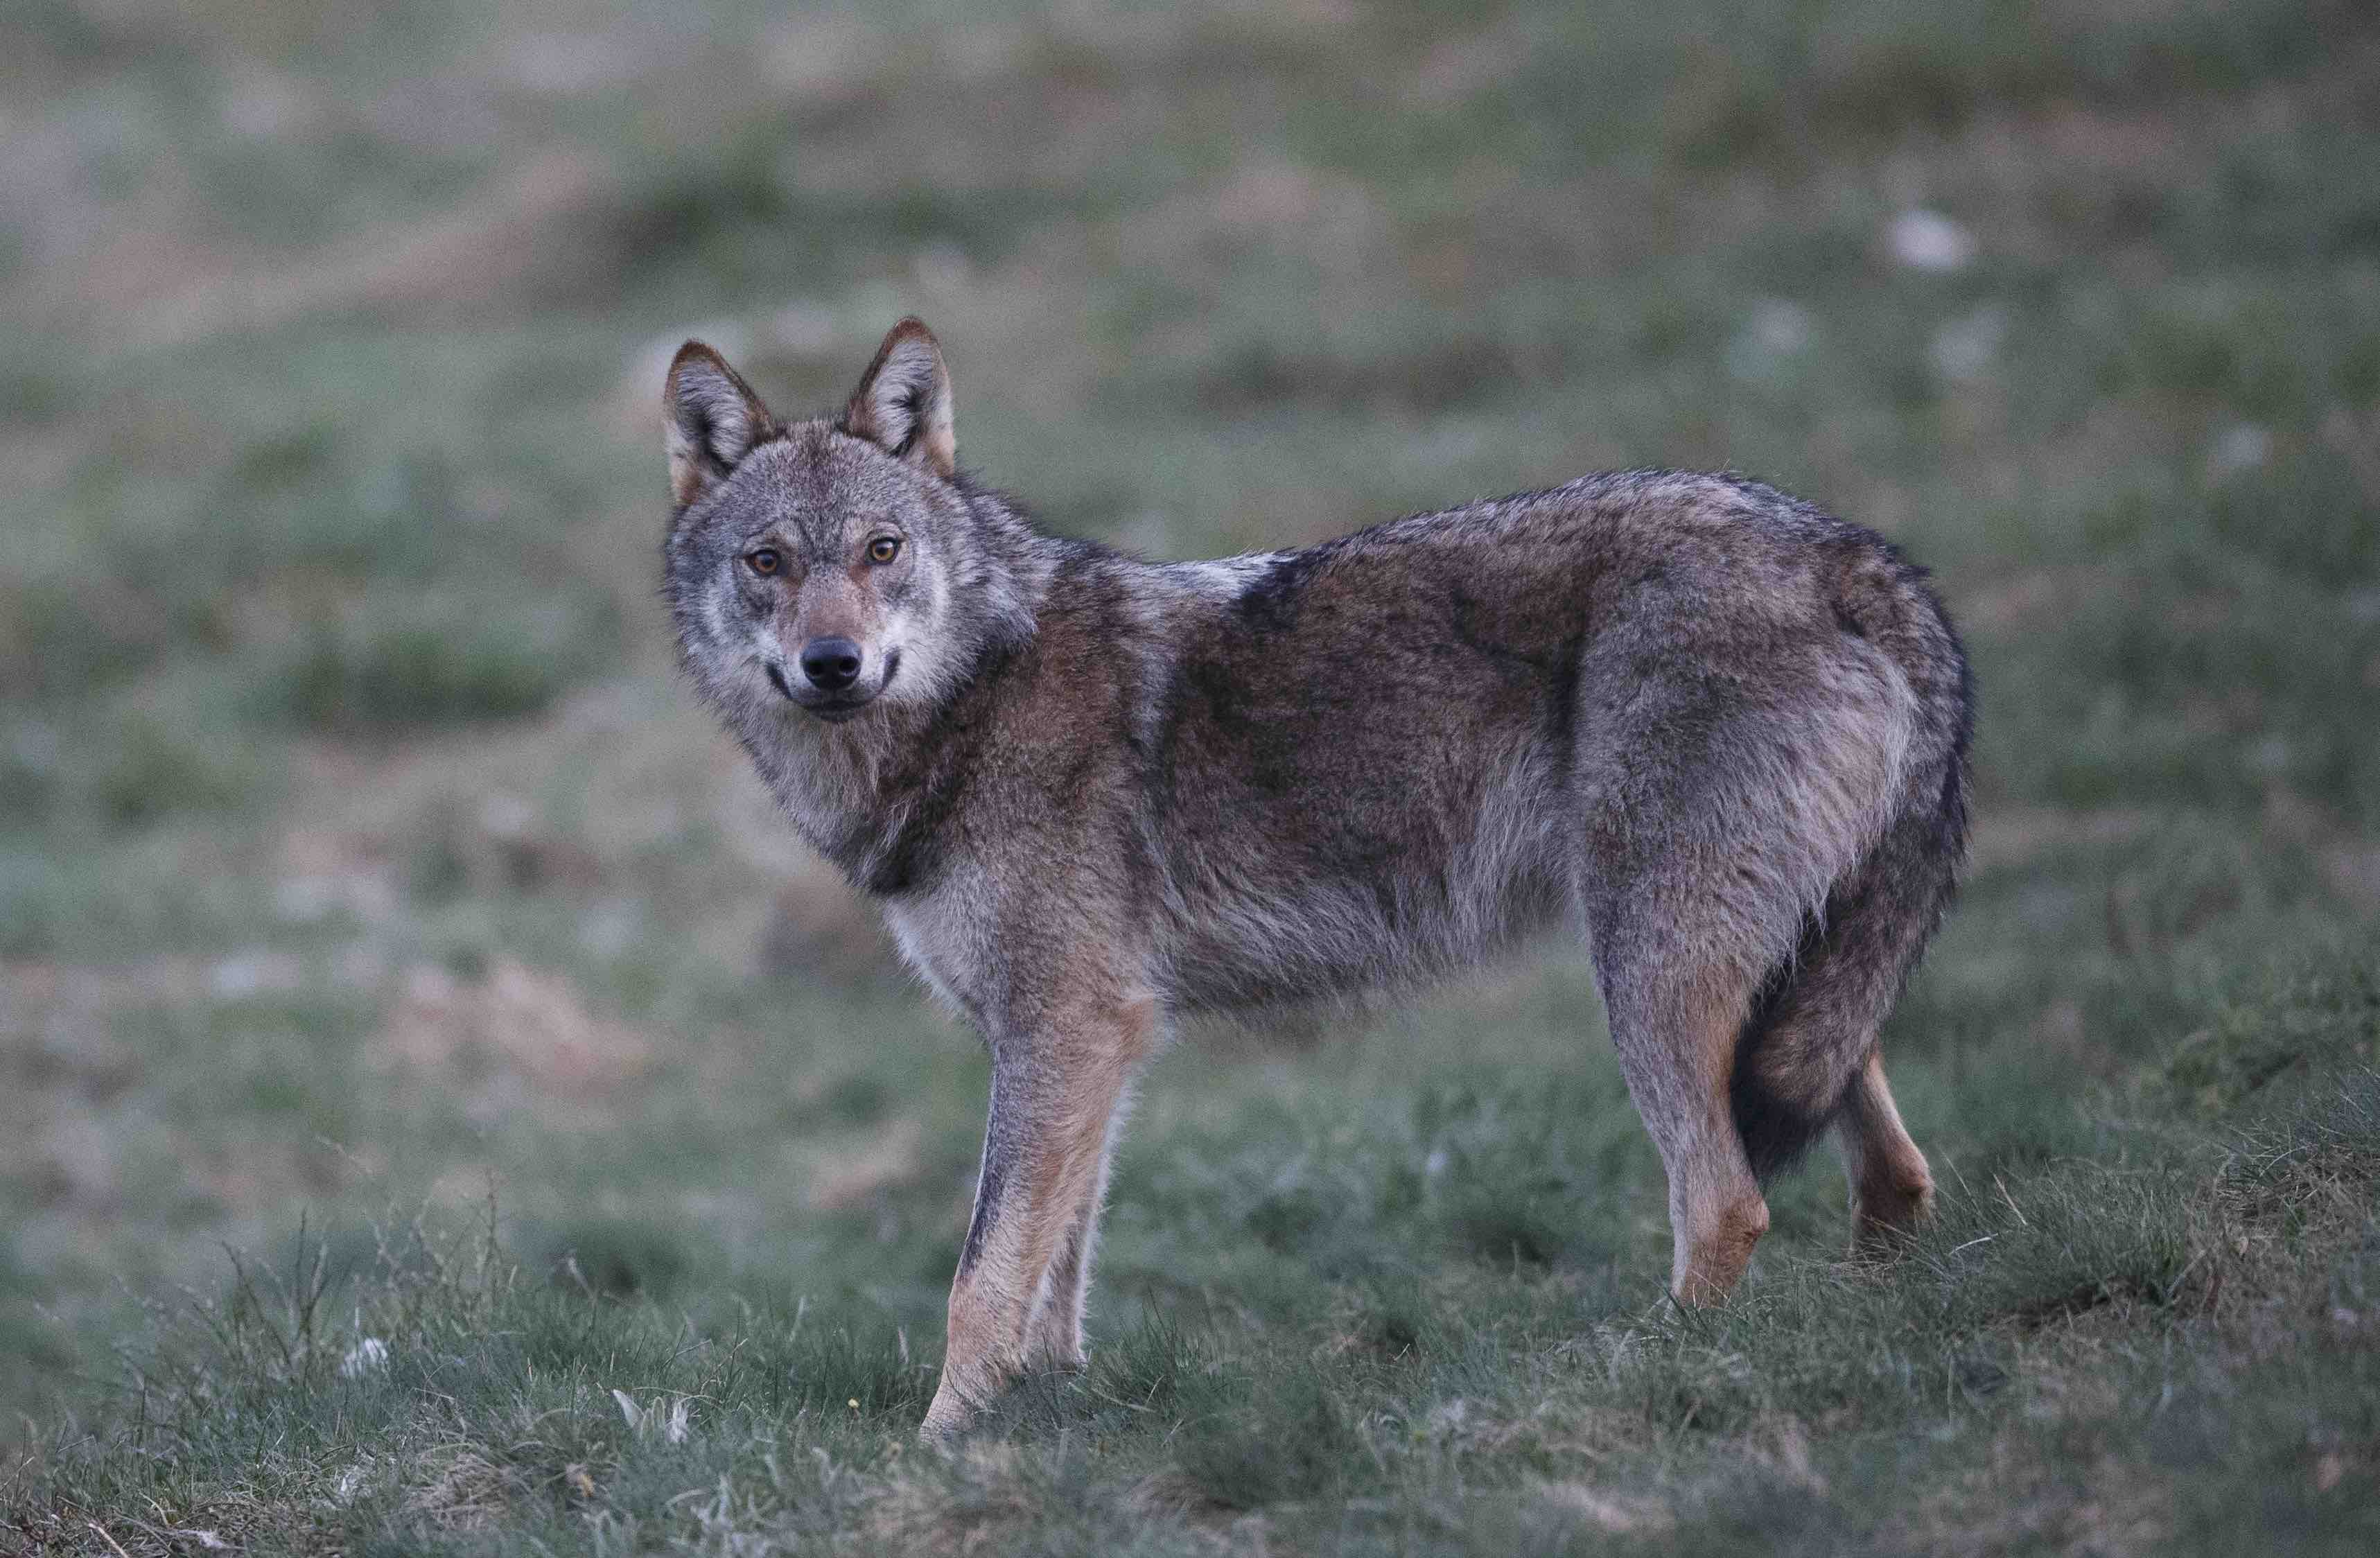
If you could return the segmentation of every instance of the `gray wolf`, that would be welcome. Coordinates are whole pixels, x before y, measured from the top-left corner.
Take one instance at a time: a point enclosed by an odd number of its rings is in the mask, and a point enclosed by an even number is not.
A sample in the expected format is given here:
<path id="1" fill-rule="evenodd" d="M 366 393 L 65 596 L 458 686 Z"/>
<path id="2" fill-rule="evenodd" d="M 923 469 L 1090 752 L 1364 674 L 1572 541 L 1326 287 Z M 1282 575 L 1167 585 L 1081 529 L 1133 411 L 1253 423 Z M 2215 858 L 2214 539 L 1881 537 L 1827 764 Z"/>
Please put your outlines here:
<path id="1" fill-rule="evenodd" d="M 1972 696 L 1963 650 L 1925 576 L 1878 536 L 1762 484 L 1728 476 L 1635 470 L 1397 520 L 1312 547 L 1213 561 L 1157 564 L 1048 533 L 957 465 L 951 382 L 934 336 L 914 319 L 894 327 L 839 415 L 781 421 L 716 352 L 690 341 L 671 366 L 663 397 L 674 512 L 664 547 L 666 590 L 687 671 L 808 840 L 878 902 L 907 961 L 988 1042 L 993 1065 L 978 1186 L 949 1303 L 946 1360 L 923 1430 L 945 1438 L 1022 1370 L 1082 1366 L 1084 1301 L 1106 1180 L 1135 1074 L 1184 1016 L 1272 1011 L 1446 974 L 1551 928 L 1571 930 L 1589 949 L 1629 1089 L 1667 1170 L 1677 1300 L 1716 1303 L 1736 1285 L 1770 1219 L 1760 1185 L 1830 1129 L 1846 1154 L 1857 1241 L 1886 1242 L 1926 1213 L 1932 1181 L 1887 1089 L 1876 1032 L 1947 904 L 1965 850 Z"/>

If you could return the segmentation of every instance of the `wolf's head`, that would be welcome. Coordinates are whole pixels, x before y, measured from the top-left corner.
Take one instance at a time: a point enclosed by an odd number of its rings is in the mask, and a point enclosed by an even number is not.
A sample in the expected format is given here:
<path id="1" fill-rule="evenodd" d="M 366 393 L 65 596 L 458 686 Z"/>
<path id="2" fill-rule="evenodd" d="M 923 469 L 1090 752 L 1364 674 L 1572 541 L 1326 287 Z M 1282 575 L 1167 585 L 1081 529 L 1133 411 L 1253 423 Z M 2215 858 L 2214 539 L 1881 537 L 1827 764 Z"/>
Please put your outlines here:
<path id="1" fill-rule="evenodd" d="M 976 492 L 956 469 L 950 380 L 936 339 L 917 319 L 894 326 L 840 415 L 791 423 L 779 420 L 715 350 L 691 340 L 675 354 L 663 392 L 674 517 L 665 550 L 665 580 L 686 662 L 704 689 L 732 713 L 790 701 L 819 719 L 841 724 L 871 710 L 930 703 L 947 695 L 990 644 L 1029 620 L 1005 544 L 1023 529 L 1000 503 Z"/>

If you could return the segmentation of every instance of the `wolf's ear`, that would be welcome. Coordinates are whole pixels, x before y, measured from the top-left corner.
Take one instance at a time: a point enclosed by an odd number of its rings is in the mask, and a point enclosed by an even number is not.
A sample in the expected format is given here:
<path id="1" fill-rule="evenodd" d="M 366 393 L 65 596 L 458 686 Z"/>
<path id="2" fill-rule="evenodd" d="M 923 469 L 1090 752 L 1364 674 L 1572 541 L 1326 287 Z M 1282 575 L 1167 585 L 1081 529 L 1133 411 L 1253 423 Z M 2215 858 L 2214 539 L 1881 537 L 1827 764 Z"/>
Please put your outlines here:
<path id="1" fill-rule="evenodd" d="M 955 475 L 956 458 L 950 378 L 935 338 L 919 319 L 904 319 L 890 331 L 845 409 L 843 431 L 873 443 L 892 455 L 920 466 L 947 480 Z"/>
<path id="2" fill-rule="evenodd" d="M 681 510 L 733 470 L 749 450 L 774 431 L 774 420 L 758 396 L 716 351 L 699 341 L 687 341 L 674 356 L 668 373 L 664 394 L 667 446 L 673 496 Z"/>

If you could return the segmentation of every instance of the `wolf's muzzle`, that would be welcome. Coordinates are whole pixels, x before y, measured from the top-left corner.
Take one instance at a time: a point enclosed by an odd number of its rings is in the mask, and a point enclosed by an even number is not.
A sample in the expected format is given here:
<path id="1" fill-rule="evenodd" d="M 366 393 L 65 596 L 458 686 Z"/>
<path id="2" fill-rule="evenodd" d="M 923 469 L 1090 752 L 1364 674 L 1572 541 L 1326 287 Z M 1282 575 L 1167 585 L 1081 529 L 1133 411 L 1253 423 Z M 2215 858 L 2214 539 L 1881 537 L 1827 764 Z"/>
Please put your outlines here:
<path id="1" fill-rule="evenodd" d="M 856 641 L 840 636 L 817 638 L 805 644 L 798 658 L 805 677 L 820 691 L 830 694 L 839 693 L 852 687 L 860 677 L 864 653 Z"/>

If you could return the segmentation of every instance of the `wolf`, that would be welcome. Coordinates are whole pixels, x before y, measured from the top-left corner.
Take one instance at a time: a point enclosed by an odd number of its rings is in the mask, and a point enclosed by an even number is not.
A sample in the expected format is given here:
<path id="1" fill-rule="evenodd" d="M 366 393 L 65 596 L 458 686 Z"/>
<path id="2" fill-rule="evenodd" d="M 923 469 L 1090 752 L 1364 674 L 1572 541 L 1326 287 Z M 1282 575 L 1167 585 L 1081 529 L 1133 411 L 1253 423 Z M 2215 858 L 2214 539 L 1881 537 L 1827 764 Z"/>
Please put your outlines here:
<path id="1" fill-rule="evenodd" d="M 1927 1213 L 1932 1177 L 1888 1089 L 1877 1030 L 1951 897 L 1966 848 L 1973 700 L 1964 651 L 1926 576 L 1877 534 L 1736 476 L 1635 469 L 1399 519 L 1314 546 L 1208 561 L 1157 563 L 1049 532 L 958 464 L 951 377 L 933 334 L 912 318 L 895 325 L 839 413 L 781 420 L 715 350 L 688 341 L 663 390 L 672 513 L 664 546 L 665 592 L 689 680 L 742 744 L 799 834 L 878 904 L 906 961 L 990 1047 L 990 1103 L 977 1188 L 949 1300 L 945 1360 L 922 1432 L 943 1441 L 1023 1371 L 1083 1367 L 1085 1300 L 1105 1188 L 1135 1076 L 1185 1017 L 1279 1012 L 1450 974 L 1552 929 L 1578 935 L 1589 953 L 1628 1089 L 1666 1168 L 1677 1301 L 1716 1304 L 1735 1287 L 1770 1221 L 1761 1185 L 1831 1129 L 1848 1164 L 1855 1247 L 1887 1245 Z"/>

